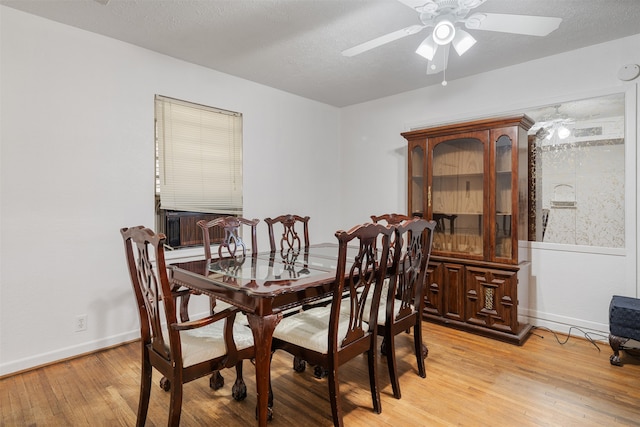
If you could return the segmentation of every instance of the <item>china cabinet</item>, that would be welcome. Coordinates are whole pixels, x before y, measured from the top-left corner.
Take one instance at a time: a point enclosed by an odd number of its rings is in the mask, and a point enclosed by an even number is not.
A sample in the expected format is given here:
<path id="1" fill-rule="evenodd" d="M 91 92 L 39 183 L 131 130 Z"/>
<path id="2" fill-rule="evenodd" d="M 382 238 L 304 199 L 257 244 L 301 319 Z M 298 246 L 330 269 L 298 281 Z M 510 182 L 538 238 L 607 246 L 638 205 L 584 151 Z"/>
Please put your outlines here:
<path id="1" fill-rule="evenodd" d="M 425 297 L 425 319 L 445 324 L 522 345 L 532 328 L 518 320 L 518 292 L 526 294 L 526 279 L 523 268 L 528 262 L 526 254 L 518 254 L 518 240 L 528 240 L 528 174 L 529 156 L 527 131 L 534 123 L 525 114 L 438 126 L 401 133 L 408 143 L 408 213 L 437 221 Z"/>

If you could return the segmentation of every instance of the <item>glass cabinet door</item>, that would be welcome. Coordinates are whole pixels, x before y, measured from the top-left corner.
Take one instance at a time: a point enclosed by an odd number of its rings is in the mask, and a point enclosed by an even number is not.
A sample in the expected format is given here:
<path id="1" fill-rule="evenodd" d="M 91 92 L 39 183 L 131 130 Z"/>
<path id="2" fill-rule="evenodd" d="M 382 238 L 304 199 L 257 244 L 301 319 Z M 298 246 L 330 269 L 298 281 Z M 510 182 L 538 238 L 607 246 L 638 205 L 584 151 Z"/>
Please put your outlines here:
<path id="1" fill-rule="evenodd" d="M 500 258 L 511 258 L 512 252 L 512 141 L 507 135 L 502 135 L 497 139 L 495 149 L 495 247 L 495 257 Z"/>
<path id="2" fill-rule="evenodd" d="M 424 201 L 425 183 L 424 179 L 425 163 L 425 151 L 422 145 L 414 145 L 411 149 L 410 159 L 411 159 L 409 175 L 410 176 L 409 183 L 409 214 L 424 217 L 424 212 L 425 206 Z"/>
<path id="3" fill-rule="evenodd" d="M 428 204 L 431 208 L 432 218 L 436 223 L 432 250 L 453 255 L 461 254 L 482 257 L 484 249 L 483 237 L 484 175 L 484 144 L 479 138 L 462 138 L 448 139 L 442 137 L 433 139 L 431 170 L 431 184 L 428 190 Z"/>

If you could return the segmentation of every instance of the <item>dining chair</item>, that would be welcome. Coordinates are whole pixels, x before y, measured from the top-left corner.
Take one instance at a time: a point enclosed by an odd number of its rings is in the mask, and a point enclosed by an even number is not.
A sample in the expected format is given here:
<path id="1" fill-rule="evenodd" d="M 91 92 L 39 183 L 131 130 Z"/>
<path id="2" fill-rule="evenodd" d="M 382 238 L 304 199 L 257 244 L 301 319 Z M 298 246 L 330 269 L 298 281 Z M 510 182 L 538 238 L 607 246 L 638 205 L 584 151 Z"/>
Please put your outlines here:
<path id="1" fill-rule="evenodd" d="M 299 251 L 303 248 L 309 246 L 309 234 L 308 225 L 310 218 L 309 216 L 302 217 L 298 215 L 285 214 L 274 218 L 265 218 L 264 221 L 268 226 L 270 242 L 270 248 L 272 252 L 278 251 L 278 245 L 281 253 L 286 253 L 290 251 Z M 302 239 L 296 229 L 297 225 L 302 227 Z M 276 241 L 276 229 L 280 240 Z"/>
<path id="2" fill-rule="evenodd" d="M 205 220 L 201 220 L 197 222 L 202 232 L 203 240 L 204 256 L 207 261 L 214 259 L 221 259 L 227 257 L 245 257 L 250 250 L 252 254 L 256 254 L 258 250 L 257 245 L 257 225 L 260 220 L 256 219 L 249 220 L 241 217 L 231 216 L 223 216 L 209 221 Z M 243 227 L 248 227 L 251 241 L 251 246 L 249 249 L 243 239 Z M 222 233 L 215 233 L 218 235 L 222 235 L 223 237 L 212 242 L 211 234 L 214 228 L 222 229 Z M 214 297 L 210 297 L 211 307 L 212 314 L 215 309 L 217 301 Z M 215 257 L 211 251 L 211 243 L 217 243 L 217 253 Z M 230 305 L 224 303 L 221 308 L 226 308 Z M 206 269 L 210 268 L 207 263 Z"/>
<path id="3" fill-rule="evenodd" d="M 383 287 L 377 318 L 377 334 L 383 337 L 382 354 L 386 356 L 388 369 L 394 396 L 399 399 L 401 395 L 398 378 L 397 369 L 395 343 L 395 336 L 405 331 L 409 331 L 413 326 L 414 342 L 414 347 L 418 368 L 418 372 L 421 377 L 426 377 L 426 372 L 424 360 L 427 354 L 427 349 L 422 340 L 422 332 L 421 325 L 424 302 L 424 284 L 431 251 L 434 230 L 437 222 L 416 218 L 402 221 L 396 225 L 393 241 L 391 274 L 388 280 L 387 286 Z M 365 310 L 365 321 L 369 312 Z"/>
<path id="4" fill-rule="evenodd" d="M 196 223 L 202 232 L 203 240 L 204 255 L 206 260 L 219 259 L 227 257 L 245 257 L 250 250 L 250 254 L 256 254 L 258 250 L 257 241 L 257 226 L 260 221 L 259 219 L 247 219 L 242 217 L 232 216 L 224 216 L 209 220 L 201 220 Z M 223 386 L 225 380 L 217 370 L 211 374 L 210 384 L 212 388 L 217 389 Z M 230 304 L 218 302 L 215 297 L 210 297 L 210 308 L 212 315 L 216 309 L 223 310 L 230 307 Z M 249 325 L 245 315 L 241 313 L 236 318 L 236 323 L 244 325 Z M 243 231 L 248 231 L 251 243 L 249 248 L 243 239 Z M 215 256 L 211 250 L 212 243 L 217 244 L 217 253 Z M 223 237 L 220 239 L 212 239 L 212 234 Z M 242 370 L 242 361 L 240 361 L 239 369 Z M 207 263 L 205 267 L 208 271 L 209 266 Z M 217 228 L 217 232 L 213 231 Z"/>
<path id="5" fill-rule="evenodd" d="M 407 221 L 417 217 L 417 216 L 412 217 L 407 215 L 394 213 L 389 214 L 375 215 L 370 216 L 373 223 L 385 223 L 388 225 L 396 225 L 402 223 L 403 221 Z M 395 233 L 391 239 L 390 243 L 389 258 L 389 266 L 393 265 L 394 250 L 396 245 L 395 242 Z M 382 301 L 385 301 L 389 283 L 391 279 L 390 274 L 388 274 L 385 280 L 382 295 Z M 386 355 L 386 345 L 383 337 L 383 341 L 381 344 L 381 354 Z M 425 345 L 424 350 L 425 358 L 428 353 L 428 350 Z M 399 244 L 400 248 L 403 244 Z M 384 303 L 382 303 L 382 307 L 384 307 Z"/>
<path id="6" fill-rule="evenodd" d="M 391 213 L 389 214 L 375 215 L 371 215 L 372 222 L 377 223 L 386 222 L 387 225 L 395 225 L 399 224 L 404 221 L 410 220 L 417 217 L 414 217 L 402 214 Z M 390 244 L 390 248 L 389 255 L 392 262 L 395 244 L 393 235 Z"/>
<path id="7" fill-rule="evenodd" d="M 337 267 L 331 302 L 328 306 L 312 308 L 283 318 L 275 329 L 273 336 L 273 348 L 283 350 L 324 369 L 328 372 L 329 395 L 334 425 L 343 426 L 343 418 L 340 400 L 338 374 L 340 366 L 364 353 L 367 353 L 370 387 L 374 411 L 379 414 L 381 410 L 380 394 L 378 384 L 376 350 L 378 305 L 387 266 L 390 235 L 394 232 L 392 227 L 369 223 L 356 226 L 348 231 L 337 231 L 338 249 Z M 364 309 L 368 295 L 372 295 L 368 316 L 371 322 L 363 321 Z M 350 243 L 359 249 L 352 259 L 352 253 L 347 259 L 347 250 Z M 382 235 L 382 243 L 376 248 L 376 240 Z M 343 300 L 343 291 L 349 296 Z"/>
<path id="8" fill-rule="evenodd" d="M 124 241 L 127 264 L 140 318 L 141 348 L 141 382 L 137 421 L 138 427 L 145 424 L 149 405 L 153 367 L 165 377 L 165 387 L 171 389 L 168 426 L 178 426 L 180 421 L 183 389 L 183 384 L 199 378 L 218 370 L 235 366 L 237 373 L 231 396 L 236 400 L 243 400 L 246 396 L 246 386 L 242 377 L 241 361 L 255 356 L 252 333 L 249 329 L 234 322 L 238 309 L 231 307 L 205 318 L 184 322 L 178 322 L 176 312 L 176 297 L 185 291 L 173 291 L 168 276 L 164 256 L 165 236 L 142 226 L 120 229 Z"/>
<path id="9" fill-rule="evenodd" d="M 251 220 L 240 217 L 232 216 L 224 216 L 209 221 L 203 220 L 198 221 L 197 225 L 201 228 L 203 236 L 203 243 L 205 254 L 205 259 L 212 260 L 211 245 L 211 230 L 216 227 L 223 228 L 224 236 L 222 240 L 214 243 L 218 243 L 218 258 L 228 257 L 242 256 L 246 255 L 248 250 L 247 246 L 242 238 L 242 227 L 245 226 L 249 227 L 251 242 L 251 254 L 257 253 L 257 225 L 260 220 L 256 219 Z M 238 253 L 241 249 L 242 253 Z"/>

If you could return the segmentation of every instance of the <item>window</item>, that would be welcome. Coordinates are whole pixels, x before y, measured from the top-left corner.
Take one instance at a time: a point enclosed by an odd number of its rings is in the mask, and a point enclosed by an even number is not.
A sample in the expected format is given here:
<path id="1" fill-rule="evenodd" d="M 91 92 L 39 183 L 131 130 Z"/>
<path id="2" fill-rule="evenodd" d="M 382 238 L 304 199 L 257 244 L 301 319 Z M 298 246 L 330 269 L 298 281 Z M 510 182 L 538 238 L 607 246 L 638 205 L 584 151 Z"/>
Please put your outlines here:
<path id="1" fill-rule="evenodd" d="M 242 114 L 155 95 L 156 174 L 156 229 L 167 234 L 169 246 L 180 247 L 201 244 L 201 237 L 195 223 L 201 219 L 211 219 L 217 216 L 242 215 Z"/>

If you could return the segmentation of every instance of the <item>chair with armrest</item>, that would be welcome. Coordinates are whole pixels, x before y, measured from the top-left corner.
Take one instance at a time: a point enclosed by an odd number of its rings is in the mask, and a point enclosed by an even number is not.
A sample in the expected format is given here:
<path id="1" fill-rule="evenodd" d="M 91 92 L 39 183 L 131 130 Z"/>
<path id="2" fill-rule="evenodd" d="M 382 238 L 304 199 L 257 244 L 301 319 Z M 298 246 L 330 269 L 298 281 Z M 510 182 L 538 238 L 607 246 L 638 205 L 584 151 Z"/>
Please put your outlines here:
<path id="1" fill-rule="evenodd" d="M 377 319 L 378 324 L 377 331 L 383 338 L 382 354 L 386 355 L 388 368 L 394 396 L 399 399 L 401 395 L 398 378 L 394 337 L 405 331 L 409 331 L 413 326 L 414 338 L 414 345 L 419 375 L 424 378 L 426 374 L 424 360 L 427 354 L 427 349 L 422 340 L 421 324 L 424 301 L 424 284 L 431 251 L 434 230 L 436 226 L 436 221 L 428 221 L 417 217 L 413 219 L 403 221 L 396 226 L 391 250 L 392 264 L 388 285 L 383 288 Z"/>
<path id="2" fill-rule="evenodd" d="M 237 309 L 230 307 L 213 315 L 198 320 L 178 322 L 176 312 L 176 295 L 184 291 L 175 292 L 172 288 L 167 273 L 164 255 L 165 236 L 142 226 L 121 229 L 128 267 L 139 313 L 141 336 L 141 382 L 137 421 L 138 427 L 145 424 L 150 400 L 152 373 L 153 367 L 164 376 L 167 388 L 171 389 L 168 426 L 179 426 L 181 413 L 183 384 L 204 376 L 221 369 L 239 365 L 243 359 L 254 357 L 253 335 L 249 329 L 234 323 Z M 233 389 L 233 398 L 240 401 L 246 397 L 246 386 L 243 381 L 241 369 L 237 369 L 237 377 Z"/>
<path id="3" fill-rule="evenodd" d="M 357 226 L 348 231 L 336 231 L 339 246 L 336 275 L 331 305 L 313 308 L 283 318 L 275 329 L 273 336 L 273 348 L 284 350 L 327 371 L 330 400 L 334 425 L 343 426 L 338 377 L 339 367 L 348 361 L 364 353 L 368 356 L 369 379 L 374 412 L 381 413 L 381 407 L 376 364 L 377 321 L 378 305 L 388 263 L 389 240 L 394 228 L 372 223 Z M 347 248 L 350 243 L 359 249 L 352 262 L 347 259 Z M 368 295 L 372 295 L 368 316 L 371 321 L 367 323 L 363 318 Z M 375 243 L 382 234 L 382 243 Z M 345 290 L 349 297 L 342 298 Z"/>
<path id="4" fill-rule="evenodd" d="M 270 248 L 273 253 L 278 250 L 284 254 L 290 251 L 299 252 L 301 249 L 309 246 L 309 233 L 308 228 L 309 216 L 302 217 L 298 215 L 287 214 L 272 218 L 265 218 L 264 220 L 268 227 L 270 242 Z M 296 228 L 296 226 L 302 226 L 303 235 L 301 239 Z M 279 241 L 276 241 L 276 230 L 278 233 Z"/>
<path id="5" fill-rule="evenodd" d="M 233 216 L 226 216 L 216 218 L 212 220 L 201 220 L 196 223 L 202 231 L 205 260 L 219 259 L 227 257 L 245 257 L 250 250 L 252 254 L 256 254 L 258 250 L 257 243 L 257 225 L 260 220 L 256 219 L 249 220 L 245 218 Z M 218 371 L 212 373 L 210 381 L 211 388 L 216 389 L 220 388 L 224 383 L 224 379 Z M 212 315 L 216 309 L 223 310 L 230 307 L 230 304 L 217 302 L 215 297 L 210 297 L 210 307 Z M 251 242 L 251 246 L 249 249 L 242 237 L 243 226 L 249 231 Z M 247 321 L 244 314 L 239 314 L 236 319 L 236 323 L 247 325 Z M 218 243 L 216 255 L 212 254 L 211 249 L 212 243 Z M 216 239 L 212 242 L 212 231 L 217 228 L 215 235 L 222 236 L 222 239 Z M 242 373 L 242 360 L 238 368 Z M 206 264 L 207 271 L 210 264 Z"/>

